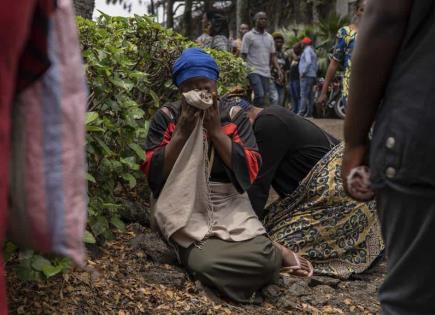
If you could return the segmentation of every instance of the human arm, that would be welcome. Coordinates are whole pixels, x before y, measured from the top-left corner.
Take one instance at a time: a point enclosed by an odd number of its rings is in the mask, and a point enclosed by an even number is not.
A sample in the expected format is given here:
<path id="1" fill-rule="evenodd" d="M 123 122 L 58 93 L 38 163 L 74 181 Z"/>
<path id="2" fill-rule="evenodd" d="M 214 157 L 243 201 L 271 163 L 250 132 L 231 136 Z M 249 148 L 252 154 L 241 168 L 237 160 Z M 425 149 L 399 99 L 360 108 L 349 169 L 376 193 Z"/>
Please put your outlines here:
<path id="1" fill-rule="evenodd" d="M 339 66 L 344 64 L 346 51 L 348 45 L 345 38 L 348 36 L 350 27 L 342 27 L 337 33 L 336 38 L 336 42 L 332 56 L 331 60 L 328 67 L 321 93 L 317 101 L 319 104 L 323 104 L 327 102 L 327 97 L 328 89 L 331 83 L 334 78 L 336 73 Z"/>
<path id="2" fill-rule="evenodd" d="M 331 59 L 331 60 L 328 67 L 324 82 L 322 88 L 321 93 L 317 101 L 320 104 L 325 104 L 327 100 L 327 96 L 329 87 L 331 83 L 335 76 L 337 70 L 339 66 L 339 62 L 335 59 Z"/>
<path id="3" fill-rule="evenodd" d="M 381 1 L 369 0 L 359 31 L 357 44 L 353 57 L 349 100 L 345 123 L 345 150 L 343 160 L 342 175 L 346 188 L 347 178 L 352 169 L 365 164 L 364 160 L 368 152 L 368 133 L 374 121 L 376 112 L 380 103 L 401 44 L 405 34 L 413 0 L 387 0 Z"/>
<path id="4" fill-rule="evenodd" d="M 261 218 L 265 216 L 264 209 L 269 196 L 269 192 L 277 171 L 282 160 L 285 156 L 288 149 L 286 145 L 288 133 L 285 125 L 279 118 L 269 115 L 264 115 L 257 118 L 254 127 L 254 131 L 262 158 L 262 166 L 256 180 L 248 191 L 251 203 L 257 215 Z"/>
<path id="5" fill-rule="evenodd" d="M 246 60 L 248 55 L 251 43 L 249 33 L 243 37 L 241 47 L 241 55 L 244 60 Z"/>
<path id="6" fill-rule="evenodd" d="M 283 79 L 283 75 L 284 75 L 282 70 L 278 62 L 278 60 L 276 52 L 272 52 L 270 58 L 271 58 L 271 62 L 273 69 L 274 67 L 277 72 L 278 76 L 278 80 L 280 83 Z"/>
<path id="7" fill-rule="evenodd" d="M 302 79 L 303 78 L 307 72 L 309 64 L 311 57 L 308 53 L 304 50 L 300 58 L 299 68 L 299 72 Z"/>
<path id="8" fill-rule="evenodd" d="M 207 134 L 211 142 L 217 153 L 221 158 L 228 169 L 232 169 L 232 165 L 231 161 L 232 155 L 232 142 L 230 138 L 225 134 L 221 127 L 220 116 L 218 105 L 217 97 L 216 93 L 213 93 L 213 104 L 210 108 L 206 110 L 204 118 L 204 126 L 207 131 Z"/>
<path id="9" fill-rule="evenodd" d="M 148 178 L 149 185 L 155 197 L 158 196 L 178 157 L 183 147 L 194 127 L 198 116 L 197 112 L 193 107 L 183 104 L 180 116 L 176 125 L 168 108 L 164 107 L 156 113 L 151 122 L 145 145 L 145 152 L 146 158 L 145 162 L 142 166 L 142 170 Z"/>

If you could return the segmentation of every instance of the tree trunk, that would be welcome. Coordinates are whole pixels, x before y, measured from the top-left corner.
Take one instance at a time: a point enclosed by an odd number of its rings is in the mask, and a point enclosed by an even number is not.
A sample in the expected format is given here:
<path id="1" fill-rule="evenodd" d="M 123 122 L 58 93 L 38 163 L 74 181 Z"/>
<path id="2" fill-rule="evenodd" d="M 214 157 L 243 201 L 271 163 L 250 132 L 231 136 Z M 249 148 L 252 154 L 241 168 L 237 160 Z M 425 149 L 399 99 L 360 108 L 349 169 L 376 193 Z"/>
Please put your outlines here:
<path id="1" fill-rule="evenodd" d="M 193 0 L 186 0 L 185 3 L 185 10 L 183 16 L 183 28 L 184 34 L 187 38 L 191 38 L 192 36 L 192 12 Z"/>
<path id="2" fill-rule="evenodd" d="M 311 21 L 315 24 L 319 23 L 320 19 L 320 16 L 319 7 L 321 3 L 317 0 L 318 1 L 313 1 L 312 6 L 312 15 L 313 21 Z"/>
<path id="3" fill-rule="evenodd" d="M 246 2 L 248 1 L 244 0 L 236 0 L 236 37 L 238 37 L 240 33 L 240 25 L 242 24 L 246 24 L 250 25 L 249 21 L 250 20 L 246 18 L 247 9 Z"/>
<path id="4" fill-rule="evenodd" d="M 239 28 L 240 26 L 240 24 L 246 24 L 250 26 L 250 27 L 254 26 L 252 24 L 252 18 L 250 15 L 249 7 L 248 6 L 248 0 L 239 0 L 240 2 L 240 22 L 238 26 Z"/>
<path id="5" fill-rule="evenodd" d="M 166 3 L 166 27 L 169 28 L 173 28 L 174 26 L 174 14 L 173 10 L 175 1 L 173 0 L 167 0 Z"/>
<path id="6" fill-rule="evenodd" d="M 95 5 L 95 0 L 73 0 L 74 8 L 75 6 L 76 15 L 79 16 L 84 17 L 82 18 L 92 19 L 94 9 Z"/>
<path id="7" fill-rule="evenodd" d="M 154 0 L 151 0 L 150 3 L 149 7 L 150 11 L 150 14 L 153 16 L 155 16 L 155 7 Z"/>
<path id="8" fill-rule="evenodd" d="M 276 31 L 278 28 L 279 30 L 280 23 L 279 25 L 281 15 L 282 13 L 282 1 L 280 0 L 275 0 L 273 4 L 273 9 L 274 7 L 273 13 L 272 17 L 271 15 L 272 21 L 271 25 L 273 26 L 273 30 Z"/>

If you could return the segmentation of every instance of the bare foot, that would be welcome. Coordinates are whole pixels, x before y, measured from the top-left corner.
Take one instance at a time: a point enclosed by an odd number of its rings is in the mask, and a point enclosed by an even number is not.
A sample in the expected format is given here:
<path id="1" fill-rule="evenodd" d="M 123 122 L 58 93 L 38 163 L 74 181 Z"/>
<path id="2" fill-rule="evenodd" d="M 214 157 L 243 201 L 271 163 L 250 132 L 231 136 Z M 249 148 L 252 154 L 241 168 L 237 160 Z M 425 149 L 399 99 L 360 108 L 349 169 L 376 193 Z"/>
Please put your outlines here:
<path id="1" fill-rule="evenodd" d="M 311 277 L 313 274 L 313 267 L 311 263 L 306 259 L 302 257 L 290 250 L 284 246 L 274 241 L 274 244 L 280 251 L 282 255 L 282 271 L 289 273 L 296 276 L 303 277 Z"/>

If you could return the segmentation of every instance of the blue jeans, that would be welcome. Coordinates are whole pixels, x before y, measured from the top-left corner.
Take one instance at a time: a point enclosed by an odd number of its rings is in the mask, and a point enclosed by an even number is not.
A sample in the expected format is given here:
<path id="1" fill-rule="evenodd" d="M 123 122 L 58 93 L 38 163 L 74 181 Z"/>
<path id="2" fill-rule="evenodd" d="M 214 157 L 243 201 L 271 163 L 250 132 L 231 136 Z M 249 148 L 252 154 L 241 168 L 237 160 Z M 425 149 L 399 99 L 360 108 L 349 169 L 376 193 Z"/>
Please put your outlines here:
<path id="1" fill-rule="evenodd" d="M 292 100 L 292 109 L 293 113 L 297 114 L 299 112 L 300 102 L 300 94 L 301 90 L 300 85 L 300 81 L 298 80 L 292 80 L 289 85 L 291 98 Z"/>
<path id="2" fill-rule="evenodd" d="M 270 93 L 270 78 L 266 77 L 260 75 L 255 73 L 252 73 L 248 75 L 248 80 L 249 78 L 250 85 L 254 93 L 254 98 L 253 102 L 255 106 L 260 107 L 264 107 L 265 105 L 265 101 L 266 97 L 268 97 Z"/>
<path id="3" fill-rule="evenodd" d="M 284 106 L 285 94 L 285 87 L 277 84 L 276 83 L 272 81 L 271 86 L 271 105 L 275 105 Z"/>
<path id="4" fill-rule="evenodd" d="M 299 112 L 298 114 L 305 117 L 310 117 L 313 115 L 314 97 L 314 93 L 313 89 L 315 84 L 316 78 L 312 77 L 305 77 L 300 79 L 301 93 L 301 100 Z"/>

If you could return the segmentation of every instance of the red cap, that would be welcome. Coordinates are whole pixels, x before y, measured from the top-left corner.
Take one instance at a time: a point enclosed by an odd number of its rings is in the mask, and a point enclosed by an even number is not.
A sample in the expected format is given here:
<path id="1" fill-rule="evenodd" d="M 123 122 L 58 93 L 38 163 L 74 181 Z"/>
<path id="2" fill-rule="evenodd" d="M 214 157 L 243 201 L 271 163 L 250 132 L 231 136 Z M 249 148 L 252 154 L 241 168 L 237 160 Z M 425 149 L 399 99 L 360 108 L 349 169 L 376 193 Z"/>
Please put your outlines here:
<path id="1" fill-rule="evenodd" d="M 312 39 L 308 37 L 304 37 L 301 42 L 304 44 L 311 45 L 312 43 Z"/>

